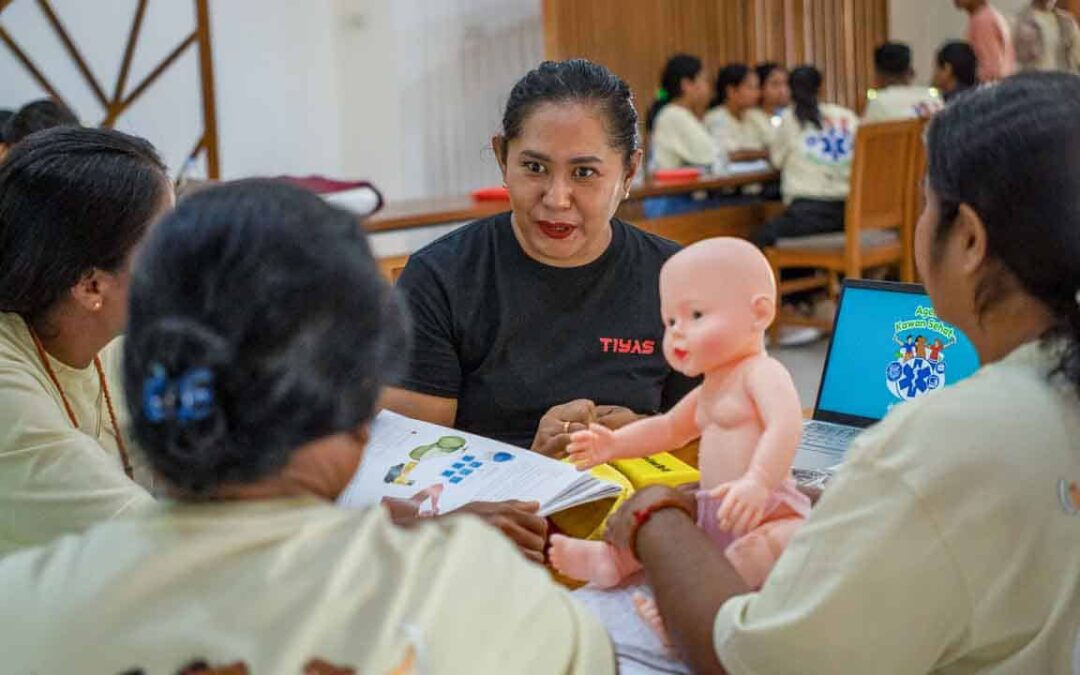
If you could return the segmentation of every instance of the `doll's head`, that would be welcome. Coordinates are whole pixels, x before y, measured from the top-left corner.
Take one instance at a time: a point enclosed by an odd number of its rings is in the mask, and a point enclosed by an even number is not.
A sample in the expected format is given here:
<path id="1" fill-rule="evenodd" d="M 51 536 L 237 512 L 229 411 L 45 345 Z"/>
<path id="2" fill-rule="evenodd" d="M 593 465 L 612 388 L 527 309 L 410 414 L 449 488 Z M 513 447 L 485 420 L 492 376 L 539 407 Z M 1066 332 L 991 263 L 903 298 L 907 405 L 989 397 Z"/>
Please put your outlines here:
<path id="1" fill-rule="evenodd" d="M 698 242 L 677 253 L 666 262 L 660 273 L 661 312 L 665 327 L 663 346 L 666 359 L 675 370 L 693 378 L 764 350 L 764 332 L 775 316 L 776 284 L 771 268 L 761 252 L 746 240 L 723 237 Z"/>

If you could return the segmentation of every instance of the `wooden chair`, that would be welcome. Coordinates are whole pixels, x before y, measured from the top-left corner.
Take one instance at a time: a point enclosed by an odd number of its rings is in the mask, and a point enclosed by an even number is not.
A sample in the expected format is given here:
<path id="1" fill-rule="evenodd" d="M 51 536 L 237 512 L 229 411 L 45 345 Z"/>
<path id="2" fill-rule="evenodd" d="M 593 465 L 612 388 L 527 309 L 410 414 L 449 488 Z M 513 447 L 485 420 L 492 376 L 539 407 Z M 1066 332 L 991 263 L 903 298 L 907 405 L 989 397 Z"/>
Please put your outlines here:
<path id="1" fill-rule="evenodd" d="M 924 200 L 922 187 L 927 167 L 927 158 L 925 140 L 925 134 L 930 119 L 921 119 L 913 128 L 914 137 L 912 140 L 910 168 L 907 184 L 909 191 L 907 206 L 909 210 L 905 218 L 905 224 L 902 230 L 903 245 L 906 253 L 901 270 L 901 280 L 913 283 L 919 279 L 914 261 L 914 230 L 924 206 Z"/>
<path id="2" fill-rule="evenodd" d="M 390 283 L 395 284 L 403 271 L 409 257 L 408 255 L 399 255 L 376 259 L 377 263 L 382 274 Z"/>
<path id="3" fill-rule="evenodd" d="M 779 283 L 777 298 L 778 313 L 769 333 L 775 342 L 782 327 L 792 325 L 813 326 L 830 333 L 832 320 L 782 313 L 782 299 L 790 293 L 824 288 L 833 299 L 838 294 L 840 277 L 859 278 L 868 269 L 895 265 L 904 277 L 911 257 L 910 234 L 905 232 L 914 222 L 910 216 L 912 161 L 912 148 L 922 122 L 912 120 L 865 125 L 858 129 L 845 216 L 845 231 L 841 232 L 780 240 L 764 251 Z M 814 268 L 819 271 L 812 276 L 780 281 L 783 269 Z"/>

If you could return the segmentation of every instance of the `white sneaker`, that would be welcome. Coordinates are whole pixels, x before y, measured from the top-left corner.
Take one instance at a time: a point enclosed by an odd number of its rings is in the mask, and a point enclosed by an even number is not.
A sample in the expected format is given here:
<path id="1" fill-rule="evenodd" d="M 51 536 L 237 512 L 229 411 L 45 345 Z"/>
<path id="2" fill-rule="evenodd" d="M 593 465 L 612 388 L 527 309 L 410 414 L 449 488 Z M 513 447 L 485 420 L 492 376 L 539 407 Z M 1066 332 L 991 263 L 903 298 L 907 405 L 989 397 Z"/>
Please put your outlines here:
<path id="1" fill-rule="evenodd" d="M 816 342 L 822 338 L 824 334 L 820 329 L 810 326 L 801 327 L 799 326 L 789 326 L 781 329 L 780 334 L 775 342 L 775 346 L 782 347 L 795 347 L 807 345 Z"/>

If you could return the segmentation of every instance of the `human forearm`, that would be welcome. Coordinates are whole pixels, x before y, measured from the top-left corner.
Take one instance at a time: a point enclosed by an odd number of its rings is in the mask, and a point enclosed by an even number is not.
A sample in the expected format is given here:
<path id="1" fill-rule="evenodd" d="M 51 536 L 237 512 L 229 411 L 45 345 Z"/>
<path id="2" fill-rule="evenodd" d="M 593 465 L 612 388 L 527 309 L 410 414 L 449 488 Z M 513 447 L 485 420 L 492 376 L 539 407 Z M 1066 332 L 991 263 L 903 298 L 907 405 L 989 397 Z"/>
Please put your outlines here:
<path id="1" fill-rule="evenodd" d="M 697 673 L 724 673 L 713 643 L 713 624 L 718 611 L 727 599 L 749 591 L 735 570 L 719 550 L 686 514 L 676 509 L 666 509 L 656 512 L 637 532 L 636 554 L 644 569 L 669 634 Z"/>

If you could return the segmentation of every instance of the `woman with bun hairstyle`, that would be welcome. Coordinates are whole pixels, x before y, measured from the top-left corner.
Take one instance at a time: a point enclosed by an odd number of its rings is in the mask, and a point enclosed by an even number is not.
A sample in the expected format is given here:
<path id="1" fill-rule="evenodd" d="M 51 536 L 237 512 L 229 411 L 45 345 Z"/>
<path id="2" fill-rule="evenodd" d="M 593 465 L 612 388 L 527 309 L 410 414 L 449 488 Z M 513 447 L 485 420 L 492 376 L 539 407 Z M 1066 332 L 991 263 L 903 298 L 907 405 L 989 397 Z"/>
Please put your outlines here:
<path id="1" fill-rule="evenodd" d="M 4 668 L 13 672 L 191 672 L 193 662 L 234 672 L 317 673 L 613 673 L 615 663 L 606 633 L 538 566 L 529 563 L 508 540 L 473 516 L 446 516 L 405 528 L 393 524 L 384 508 L 344 509 L 334 503 L 359 466 L 382 385 L 399 375 L 408 352 L 404 311 L 381 276 L 354 216 L 297 187 L 270 181 L 248 181 L 208 189 L 188 197 L 155 227 L 135 264 L 123 379 L 136 439 L 173 498 L 154 509 L 94 526 L 84 534 L 0 559 L 0 634 L 5 635 Z"/>

